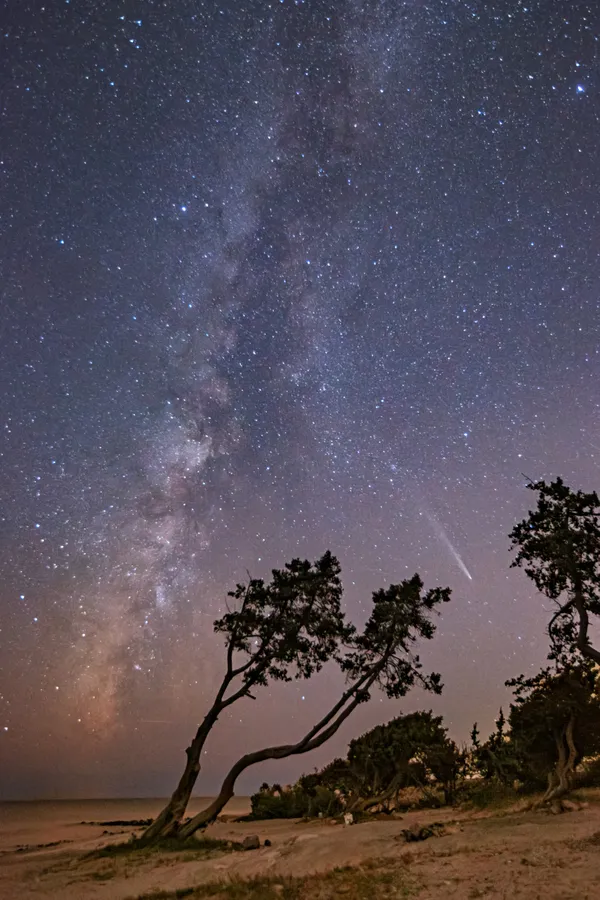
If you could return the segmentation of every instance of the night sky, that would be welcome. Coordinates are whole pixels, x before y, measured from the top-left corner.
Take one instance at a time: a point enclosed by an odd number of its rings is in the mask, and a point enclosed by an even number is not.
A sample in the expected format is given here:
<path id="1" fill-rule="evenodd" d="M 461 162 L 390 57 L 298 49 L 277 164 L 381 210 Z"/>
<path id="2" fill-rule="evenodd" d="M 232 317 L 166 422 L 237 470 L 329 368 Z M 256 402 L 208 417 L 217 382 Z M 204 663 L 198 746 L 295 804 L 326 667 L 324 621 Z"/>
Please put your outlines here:
<path id="1" fill-rule="evenodd" d="M 211 627 L 235 581 L 265 574 L 294 556 L 314 558 L 329 548 L 341 559 L 348 615 L 363 622 L 372 590 L 420 571 L 427 587 L 450 584 L 454 593 L 423 659 L 442 673 L 446 687 L 441 699 L 414 692 L 401 703 L 375 699 L 315 755 L 249 771 L 242 793 L 266 779 L 289 780 L 343 752 L 348 739 L 381 721 L 422 706 L 444 714 L 453 737 L 465 741 L 475 718 L 485 734 L 506 696 L 505 678 L 536 671 L 546 656 L 545 609 L 522 572 L 509 570 L 508 531 L 534 501 L 524 478 L 563 476 L 573 488 L 600 488 L 600 195 L 600 8 L 573 0 L 272 0 L 50 0 L 46 4 L 11 0 L 1 14 L 0 224 L 2 422 L 0 516 L 0 790 L 2 797 L 166 795 L 180 774 L 186 745 L 223 669 L 223 653 Z M 298 737 L 336 697 L 340 677 L 327 670 L 319 678 L 259 692 L 220 721 L 207 747 L 199 793 L 212 792 L 231 761 L 243 752 Z"/>

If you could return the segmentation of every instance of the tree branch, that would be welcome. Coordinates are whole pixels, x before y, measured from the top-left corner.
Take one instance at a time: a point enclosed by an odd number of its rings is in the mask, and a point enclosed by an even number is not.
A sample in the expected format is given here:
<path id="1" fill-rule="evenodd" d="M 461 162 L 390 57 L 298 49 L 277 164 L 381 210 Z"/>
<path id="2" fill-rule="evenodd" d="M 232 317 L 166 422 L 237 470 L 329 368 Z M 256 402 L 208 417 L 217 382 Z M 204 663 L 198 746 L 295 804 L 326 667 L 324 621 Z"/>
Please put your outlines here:
<path id="1" fill-rule="evenodd" d="M 574 599 L 570 599 L 567 603 L 560 605 L 559 609 L 555 613 L 552 617 L 549 623 L 548 628 L 548 632 L 552 638 L 552 628 L 556 620 L 561 617 L 567 614 L 575 605 Z"/>
<path id="2" fill-rule="evenodd" d="M 589 617 L 582 589 L 581 584 L 576 584 L 573 602 L 578 614 L 579 620 L 579 624 L 577 640 L 577 647 L 583 656 L 600 664 L 600 651 L 597 650 L 590 644 L 588 635 L 589 625 Z"/>
<path id="3" fill-rule="evenodd" d="M 309 740 L 328 724 L 343 707 L 349 698 L 354 694 L 368 690 L 371 686 L 377 676 L 378 672 L 376 674 L 367 672 L 344 693 L 338 702 L 308 733 L 304 739 Z"/>
<path id="4" fill-rule="evenodd" d="M 332 710 L 322 719 L 320 723 L 295 744 L 274 746 L 247 754 L 236 762 L 224 779 L 219 795 L 214 802 L 194 817 L 179 832 L 180 837 L 184 839 L 190 836 L 200 828 L 204 828 L 215 820 L 228 801 L 234 796 L 234 788 L 236 780 L 243 771 L 251 766 L 269 759 L 282 759 L 290 756 L 303 754 L 319 747 L 333 736 L 362 700 L 359 692 L 346 708 L 338 712 L 337 718 Z M 315 734 L 315 730 L 331 719 L 333 714 L 333 720 L 328 727 Z M 375 680 L 377 674 L 371 673 L 367 686 Z M 334 708 L 339 710 L 339 701 Z M 346 692 L 346 701 L 350 698 Z M 355 684 L 352 689 L 357 689 Z"/>

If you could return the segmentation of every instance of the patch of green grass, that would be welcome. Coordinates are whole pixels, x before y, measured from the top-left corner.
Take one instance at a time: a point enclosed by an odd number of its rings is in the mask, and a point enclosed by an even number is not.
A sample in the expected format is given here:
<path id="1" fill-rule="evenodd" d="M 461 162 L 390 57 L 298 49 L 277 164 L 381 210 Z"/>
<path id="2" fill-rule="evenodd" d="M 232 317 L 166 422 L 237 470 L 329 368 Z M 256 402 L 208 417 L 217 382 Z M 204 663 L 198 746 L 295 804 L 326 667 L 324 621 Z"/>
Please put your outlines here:
<path id="1" fill-rule="evenodd" d="M 148 844 L 140 839 L 132 839 L 127 842 L 108 844 L 87 854 L 86 859 L 111 858 L 134 855 L 145 858 L 149 858 L 157 854 L 170 853 L 185 853 L 187 859 L 195 859 L 221 853 L 226 853 L 242 849 L 241 844 L 205 837 L 199 839 L 192 837 L 181 841 L 175 837 L 163 839 L 156 843 Z"/>
<path id="2" fill-rule="evenodd" d="M 178 900 L 183 897 L 192 900 L 270 900 L 332 900 L 341 896 L 349 900 L 383 900 L 388 897 L 403 900 L 415 896 L 415 886 L 407 879 L 406 870 L 395 860 L 371 861 L 360 867 L 343 867 L 329 872 L 302 877 L 281 877 L 275 876 L 206 884 L 195 888 L 181 889 L 174 892 L 159 892 L 140 895 L 136 900 Z"/>

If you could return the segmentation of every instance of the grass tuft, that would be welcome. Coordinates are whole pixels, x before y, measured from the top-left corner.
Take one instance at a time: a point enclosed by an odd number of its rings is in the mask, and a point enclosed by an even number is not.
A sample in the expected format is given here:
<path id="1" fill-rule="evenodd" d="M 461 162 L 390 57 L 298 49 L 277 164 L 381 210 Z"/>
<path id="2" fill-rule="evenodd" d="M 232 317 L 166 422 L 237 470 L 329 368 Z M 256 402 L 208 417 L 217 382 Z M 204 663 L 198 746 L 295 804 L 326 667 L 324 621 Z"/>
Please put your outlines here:
<path id="1" fill-rule="evenodd" d="M 135 855 L 148 858 L 156 854 L 171 853 L 183 853 L 197 857 L 202 857 L 219 853 L 226 853 L 242 849 L 242 845 L 237 843 L 205 837 L 199 839 L 194 837 L 183 840 L 172 837 L 149 844 L 138 838 L 134 838 L 125 842 L 108 844 L 87 854 L 86 859 L 112 858 L 136 854 Z"/>
<path id="2" fill-rule="evenodd" d="M 501 810 L 515 804 L 522 797 L 512 787 L 496 782 L 489 782 L 483 781 L 472 785 L 463 805 L 468 808 L 497 810 Z"/>
<path id="3" fill-rule="evenodd" d="M 302 877 L 286 877 L 280 876 L 260 877 L 247 880 L 235 879 L 231 881 L 201 885 L 195 888 L 180 889 L 174 892 L 159 892 L 140 895 L 135 900 L 178 900 L 187 896 L 193 900 L 271 900 L 329 900 L 342 896 L 347 900 L 383 900 L 388 897 L 403 900 L 415 896 L 415 887 L 407 881 L 406 868 L 399 866 L 397 860 L 380 860 L 358 867 L 343 867 L 328 872 Z"/>

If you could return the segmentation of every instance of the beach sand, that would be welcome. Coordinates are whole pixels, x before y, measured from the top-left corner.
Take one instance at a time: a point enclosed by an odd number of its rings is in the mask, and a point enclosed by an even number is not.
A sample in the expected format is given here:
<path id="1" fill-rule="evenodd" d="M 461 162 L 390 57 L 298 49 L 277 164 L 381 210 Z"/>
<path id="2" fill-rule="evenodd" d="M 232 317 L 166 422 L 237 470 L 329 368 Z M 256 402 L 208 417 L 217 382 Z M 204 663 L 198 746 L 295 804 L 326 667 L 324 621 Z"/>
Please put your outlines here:
<path id="1" fill-rule="evenodd" d="M 433 810 L 407 813 L 401 818 L 387 817 L 347 827 L 324 820 L 305 822 L 276 820 L 254 823 L 219 821 L 207 830 L 206 836 L 239 842 L 249 833 L 260 836 L 261 849 L 244 852 L 218 852 L 202 860 L 191 854 L 153 853 L 143 859 L 138 855 L 97 859 L 85 858 L 89 852 L 108 843 L 127 840 L 135 828 L 80 823 L 147 818 L 159 811 L 164 800 L 71 801 L 38 803 L 5 803 L 0 805 L 0 897 L 4 900 L 88 900 L 124 900 L 158 890 L 174 891 L 221 880 L 267 875 L 280 877 L 324 873 L 337 867 L 362 865 L 374 860 L 363 878 L 385 866 L 393 868 L 392 893 L 372 893 L 373 900 L 382 896 L 413 897 L 419 900 L 543 900 L 600 900 L 600 791 L 587 792 L 588 808 L 556 816 L 541 812 Z M 436 821 L 445 824 L 445 834 L 419 843 L 405 843 L 403 829 Z M 248 812 L 248 798 L 236 798 L 225 812 L 226 817 Z M 319 882 L 319 893 L 306 893 L 307 898 L 337 898 L 338 894 Z M 204 804 L 196 799 L 191 809 L 192 814 Z"/>
<path id="2" fill-rule="evenodd" d="M 7 802 L 0 802 L 0 851 L 14 849 L 23 845 L 39 845 L 57 841 L 76 842 L 90 838 L 91 832 L 90 826 L 81 826 L 82 822 L 128 821 L 152 818 L 163 808 L 168 800 L 157 798 L 153 799 L 120 799 Z M 223 815 L 243 816 L 250 811 L 250 802 L 248 797 L 234 797 L 223 811 Z M 211 802 L 211 797 L 192 798 L 187 813 L 192 816 Z M 132 833 L 130 827 L 126 833 Z"/>

